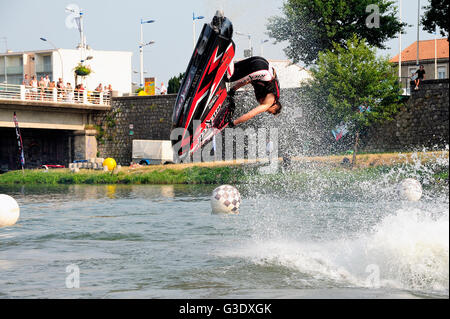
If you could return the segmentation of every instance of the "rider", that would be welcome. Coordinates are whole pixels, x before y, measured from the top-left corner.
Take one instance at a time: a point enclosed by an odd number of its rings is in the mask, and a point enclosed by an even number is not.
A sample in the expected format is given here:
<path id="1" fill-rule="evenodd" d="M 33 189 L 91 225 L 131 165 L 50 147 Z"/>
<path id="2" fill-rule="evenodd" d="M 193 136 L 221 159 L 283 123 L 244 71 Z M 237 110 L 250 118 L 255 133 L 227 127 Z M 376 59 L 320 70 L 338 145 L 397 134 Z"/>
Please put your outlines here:
<path id="1" fill-rule="evenodd" d="M 247 121 L 260 113 L 267 112 L 277 116 L 281 112 L 282 106 L 279 100 L 280 96 L 280 87 L 276 72 L 266 59 L 262 57 L 255 56 L 240 61 L 230 65 L 230 72 L 233 76 L 225 78 L 227 82 L 237 82 L 230 90 L 228 94 L 232 99 L 236 91 L 240 88 L 248 84 L 252 85 L 254 89 L 256 98 L 259 104 L 258 106 L 235 120 L 228 123 L 229 128 Z"/>

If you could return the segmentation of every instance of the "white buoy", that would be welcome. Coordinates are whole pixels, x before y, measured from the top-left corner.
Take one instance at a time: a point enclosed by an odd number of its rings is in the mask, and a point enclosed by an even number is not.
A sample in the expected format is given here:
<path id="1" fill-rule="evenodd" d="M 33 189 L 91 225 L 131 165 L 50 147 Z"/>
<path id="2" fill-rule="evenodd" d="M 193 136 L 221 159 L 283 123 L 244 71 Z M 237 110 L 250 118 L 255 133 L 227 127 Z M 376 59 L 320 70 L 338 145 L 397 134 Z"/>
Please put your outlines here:
<path id="1" fill-rule="evenodd" d="M 212 212 L 216 214 L 239 214 L 239 209 L 241 202 L 240 194 L 238 190 L 234 187 L 230 185 L 223 185 L 216 188 L 213 192 L 211 198 L 211 204 Z"/>
<path id="2" fill-rule="evenodd" d="M 16 223 L 19 217 L 20 213 L 20 209 L 18 204 L 14 198 L 8 195 L 2 194 L 0 194 L 0 227 L 12 226 Z"/>
<path id="3" fill-rule="evenodd" d="M 399 183 L 398 188 L 398 194 L 402 200 L 417 201 L 421 200 L 422 194 L 422 187 L 419 181 L 416 180 L 412 178 L 407 178 Z"/>

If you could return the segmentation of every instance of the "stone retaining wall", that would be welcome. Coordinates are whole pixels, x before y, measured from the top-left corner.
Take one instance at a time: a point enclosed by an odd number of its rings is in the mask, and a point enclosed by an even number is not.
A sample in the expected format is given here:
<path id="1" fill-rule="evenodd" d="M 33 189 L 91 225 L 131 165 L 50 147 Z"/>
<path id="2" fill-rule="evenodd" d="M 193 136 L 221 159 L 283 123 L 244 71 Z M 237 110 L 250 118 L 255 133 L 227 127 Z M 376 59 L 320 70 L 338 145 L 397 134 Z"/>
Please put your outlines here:
<path id="1" fill-rule="evenodd" d="M 360 150 L 367 151 L 406 151 L 437 147 L 442 148 L 449 143 L 449 80 L 423 80 L 420 91 L 413 91 L 407 103 L 393 120 L 371 128 L 363 140 Z M 114 157 L 119 165 L 129 165 L 132 159 L 132 139 L 169 140 L 171 128 L 171 116 L 177 95 L 161 95 L 157 96 L 125 97 L 112 98 L 112 110 L 105 113 L 98 113 L 93 117 L 97 133 L 98 157 Z M 248 128 L 278 128 L 279 146 L 279 156 L 287 154 L 288 156 L 326 154 L 336 153 L 351 148 L 352 137 L 348 136 L 338 142 L 334 141 L 331 131 L 323 121 L 323 117 L 303 102 L 296 89 L 282 90 L 283 113 L 276 118 L 269 114 L 263 114 L 241 126 L 244 130 Z M 239 92 L 236 96 L 237 106 L 235 118 L 257 105 L 252 90 L 245 92 Z"/>
<path id="2" fill-rule="evenodd" d="M 366 151 L 395 151 L 418 150 L 425 148 L 443 148 L 449 144 L 449 79 L 443 80 L 427 80 L 422 82 L 418 91 L 412 90 L 411 95 L 407 103 L 397 115 L 394 120 L 375 127 L 369 131 L 366 142 L 363 148 Z"/>

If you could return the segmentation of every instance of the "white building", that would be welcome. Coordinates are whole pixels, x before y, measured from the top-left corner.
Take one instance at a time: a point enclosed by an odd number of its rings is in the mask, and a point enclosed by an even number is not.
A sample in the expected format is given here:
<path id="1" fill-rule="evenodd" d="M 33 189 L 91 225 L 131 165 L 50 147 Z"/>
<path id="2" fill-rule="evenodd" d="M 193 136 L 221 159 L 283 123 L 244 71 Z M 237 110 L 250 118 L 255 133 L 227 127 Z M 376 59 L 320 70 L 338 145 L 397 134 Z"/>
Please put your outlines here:
<path id="1" fill-rule="evenodd" d="M 17 52 L 0 53 L 0 83 L 21 84 L 25 74 L 28 74 L 29 78 L 33 75 L 37 76 L 38 82 L 41 76 L 49 75 L 50 80 L 57 82 L 59 78 L 63 78 L 64 83 L 70 82 L 73 87 L 75 82 L 74 68 L 81 62 L 81 54 L 80 50 L 72 49 L 50 49 L 48 50 Z M 89 58 L 84 63 L 92 68 L 92 73 L 84 79 L 83 84 L 89 90 L 94 90 L 100 82 L 103 86 L 111 84 L 113 91 L 120 95 L 131 92 L 132 72 L 131 61 L 132 52 L 122 51 L 110 51 L 86 50 L 85 57 Z"/>
<path id="2" fill-rule="evenodd" d="M 304 68 L 287 60 L 269 60 L 269 63 L 275 68 L 281 88 L 297 88 L 301 86 L 303 82 L 304 82 L 311 78 L 311 73 Z"/>

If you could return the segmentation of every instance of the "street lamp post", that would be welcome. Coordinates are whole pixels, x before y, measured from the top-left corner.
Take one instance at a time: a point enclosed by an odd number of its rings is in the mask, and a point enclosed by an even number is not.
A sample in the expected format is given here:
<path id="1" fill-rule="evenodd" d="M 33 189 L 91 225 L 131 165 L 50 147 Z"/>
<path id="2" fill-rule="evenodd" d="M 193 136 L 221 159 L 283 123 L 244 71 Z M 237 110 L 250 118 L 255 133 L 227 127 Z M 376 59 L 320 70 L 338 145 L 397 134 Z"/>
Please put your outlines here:
<path id="1" fill-rule="evenodd" d="M 148 23 L 152 23 L 156 21 L 154 20 L 143 20 L 141 17 L 140 24 L 140 40 L 139 44 L 140 60 L 140 87 L 144 87 L 144 82 L 143 63 L 143 47 L 146 45 L 156 43 L 153 41 L 148 42 L 150 43 L 144 44 L 143 37 L 143 24 Z"/>
<path id="2" fill-rule="evenodd" d="M 420 47 L 419 46 L 419 37 L 420 15 L 420 0 L 418 0 L 418 6 L 417 23 L 417 55 L 416 60 L 417 68 L 419 65 L 419 58 L 420 60 L 419 51 Z"/>
<path id="3" fill-rule="evenodd" d="M 247 34 L 237 31 L 236 34 L 239 35 L 248 37 L 249 41 L 249 55 L 250 57 L 253 56 L 253 51 L 251 38 L 251 34 Z"/>
<path id="4" fill-rule="evenodd" d="M 399 71 L 398 69 L 399 75 L 398 74 L 400 83 L 402 81 L 401 77 L 402 73 L 401 67 L 402 69 L 402 30 L 400 30 L 399 33 Z M 399 16 L 400 24 L 402 21 L 402 0 L 399 0 Z"/>
<path id="5" fill-rule="evenodd" d="M 64 73 L 63 60 L 60 52 L 58 48 L 49 40 L 45 38 L 41 37 L 40 40 L 50 43 L 51 46 L 58 52 L 60 60 L 61 66 L 61 74 L 63 82 L 64 82 Z"/>
<path id="6" fill-rule="evenodd" d="M 196 37 L 195 24 L 195 20 L 199 20 L 204 19 L 204 16 L 195 16 L 195 14 L 193 11 L 193 49 L 195 49 L 196 41 Z"/>
<path id="7" fill-rule="evenodd" d="M 263 56 L 263 49 L 264 43 L 266 43 L 270 41 L 266 39 L 267 40 L 261 40 L 261 56 Z"/>
<path id="8" fill-rule="evenodd" d="M 85 50 L 86 48 L 84 32 L 84 28 L 83 17 L 84 13 L 81 9 L 77 10 L 73 8 L 69 7 L 67 7 L 64 9 L 68 12 L 74 13 L 78 15 L 78 19 L 77 23 L 80 34 L 80 54 L 81 56 L 79 60 L 84 61 Z"/>

